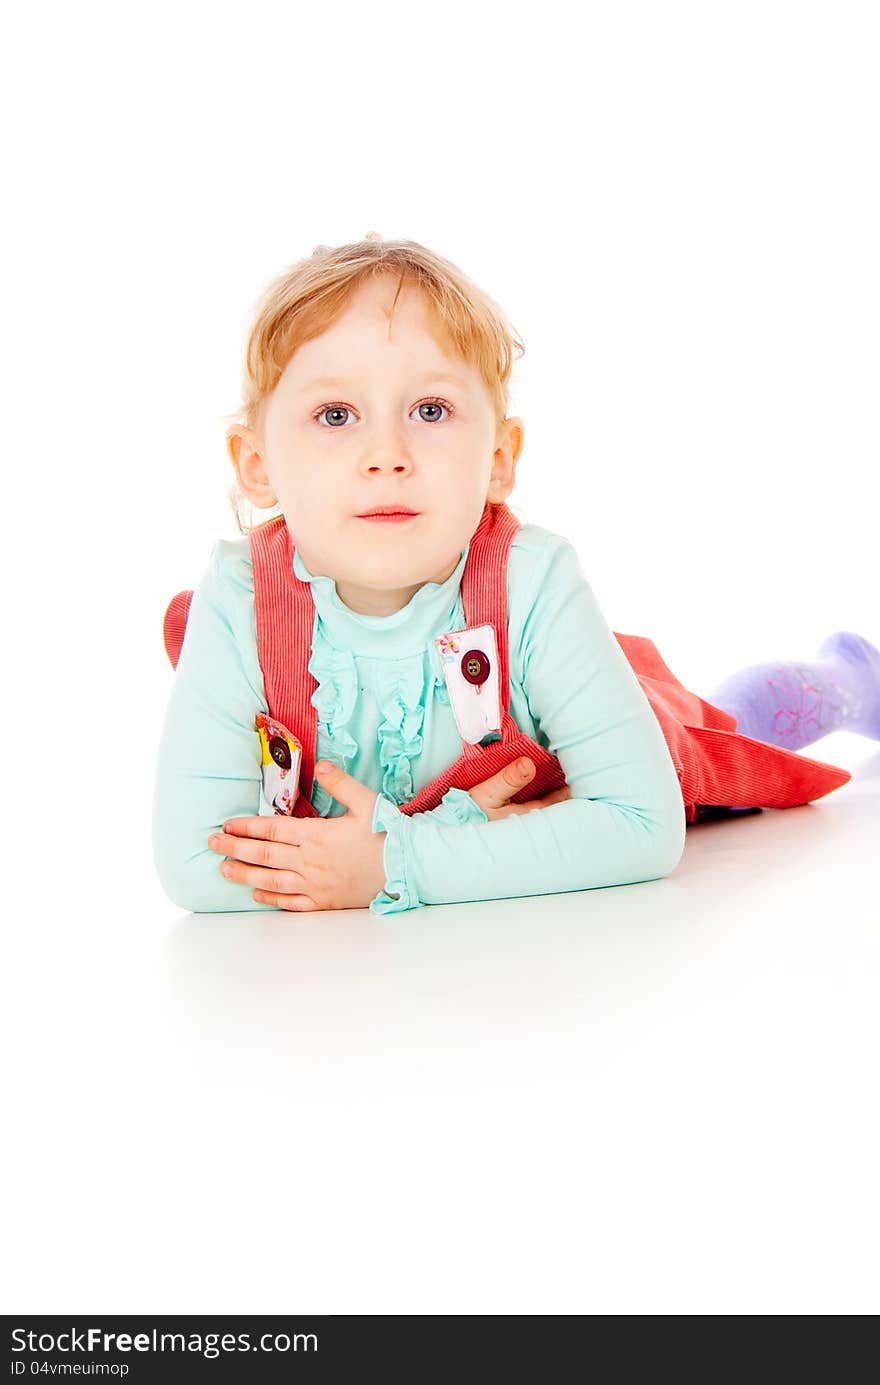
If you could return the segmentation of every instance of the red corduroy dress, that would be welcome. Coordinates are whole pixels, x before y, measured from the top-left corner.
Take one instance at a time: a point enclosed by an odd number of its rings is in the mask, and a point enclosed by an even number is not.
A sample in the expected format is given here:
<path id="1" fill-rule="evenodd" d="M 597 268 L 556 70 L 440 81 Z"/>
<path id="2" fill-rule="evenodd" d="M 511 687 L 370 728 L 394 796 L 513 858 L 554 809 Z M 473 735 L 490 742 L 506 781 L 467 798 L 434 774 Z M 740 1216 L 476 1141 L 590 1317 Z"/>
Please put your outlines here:
<path id="1" fill-rule="evenodd" d="M 668 668 L 650 638 L 614 633 L 661 727 L 679 779 L 688 823 L 696 821 L 703 809 L 783 808 L 811 802 L 851 780 L 849 771 L 736 733 L 736 718 L 686 689 Z M 310 587 L 293 572 L 294 545 L 282 515 L 248 533 L 253 564 L 257 645 L 270 716 L 283 724 L 302 743 L 301 791 L 294 807 L 294 816 L 317 816 L 309 798 L 316 758 L 317 712 L 310 700 L 318 684 L 308 670 L 315 614 Z M 506 505 L 487 505 L 470 545 L 461 585 L 466 628 L 492 624 L 496 633 L 502 718 L 501 739 L 485 746 L 462 742 L 462 756 L 399 810 L 406 814 L 434 809 L 451 786 L 467 791 L 525 754 L 535 762 L 536 775 L 509 801 L 522 804 L 565 786 L 565 774 L 558 759 L 517 727 L 509 712 L 509 660 L 507 607 L 508 552 L 520 522 Z M 169 660 L 176 668 L 193 592 L 175 595 L 165 612 L 164 641 Z"/>

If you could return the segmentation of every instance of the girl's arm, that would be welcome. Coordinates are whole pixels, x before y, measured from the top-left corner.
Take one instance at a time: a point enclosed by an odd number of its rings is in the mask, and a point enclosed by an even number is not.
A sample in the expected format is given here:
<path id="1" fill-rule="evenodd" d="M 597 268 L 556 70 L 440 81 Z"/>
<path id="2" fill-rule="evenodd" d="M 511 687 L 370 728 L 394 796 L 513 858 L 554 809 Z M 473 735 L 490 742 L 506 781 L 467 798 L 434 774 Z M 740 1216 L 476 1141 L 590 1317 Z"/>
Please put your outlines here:
<path id="1" fill-rule="evenodd" d="M 686 823 L 681 788 L 661 728 L 580 567 L 576 551 L 565 538 L 530 528 L 545 537 L 543 543 L 514 545 L 509 559 L 511 668 L 522 667 L 523 685 L 540 741 L 561 760 L 572 799 L 491 823 L 468 795 L 455 794 L 456 826 L 424 813 L 407 817 L 380 794 L 374 815 L 374 828 L 385 828 L 386 890 L 370 905 L 371 913 L 387 913 L 430 904 L 563 892 L 649 880 L 668 875 L 679 862 L 684 846 Z"/>

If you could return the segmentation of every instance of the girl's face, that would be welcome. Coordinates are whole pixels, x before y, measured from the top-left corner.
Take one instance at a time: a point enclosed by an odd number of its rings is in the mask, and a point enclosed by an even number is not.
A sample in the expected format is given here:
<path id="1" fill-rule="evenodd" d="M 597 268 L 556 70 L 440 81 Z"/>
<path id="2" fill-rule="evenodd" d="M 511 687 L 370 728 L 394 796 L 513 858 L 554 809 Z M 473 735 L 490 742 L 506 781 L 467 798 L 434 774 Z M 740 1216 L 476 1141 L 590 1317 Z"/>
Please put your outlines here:
<path id="1" fill-rule="evenodd" d="M 297 350 L 265 403 L 261 430 L 236 427 L 229 432 L 229 449 L 243 493 L 258 509 L 280 504 L 294 543 L 311 573 L 333 577 L 341 601 L 362 614 L 387 615 L 402 608 L 426 581 L 442 582 L 451 575 L 477 526 L 487 498 L 500 504 L 513 490 L 515 464 L 522 447 L 522 421 L 508 418 L 496 430 L 493 403 L 477 368 L 460 361 L 429 314 L 427 301 L 418 289 L 404 284 L 388 322 L 398 280 L 387 275 L 362 284 L 332 327 Z M 359 517 L 380 506 L 402 506 L 417 513 L 403 522 L 380 522 Z"/>

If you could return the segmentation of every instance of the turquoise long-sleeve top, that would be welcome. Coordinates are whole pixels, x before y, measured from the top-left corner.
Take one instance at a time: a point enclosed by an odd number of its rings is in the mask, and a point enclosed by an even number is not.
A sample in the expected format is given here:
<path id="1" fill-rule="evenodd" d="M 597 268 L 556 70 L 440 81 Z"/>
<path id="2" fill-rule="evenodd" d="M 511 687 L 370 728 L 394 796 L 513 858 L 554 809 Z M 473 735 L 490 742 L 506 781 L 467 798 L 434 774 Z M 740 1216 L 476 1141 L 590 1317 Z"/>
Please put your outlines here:
<path id="1" fill-rule="evenodd" d="M 568 539 L 534 524 L 521 524 L 512 542 L 508 570 L 510 712 L 517 726 L 560 759 L 572 798 L 491 822 L 468 793 L 451 788 L 433 811 L 405 816 L 399 808 L 460 756 L 462 747 L 433 638 L 466 625 L 460 587 L 470 542 L 447 581 L 425 583 L 402 610 L 385 617 L 359 615 L 341 602 L 332 577 L 311 575 L 297 551 L 293 571 L 311 587 L 316 613 L 309 669 L 319 685 L 311 698 L 317 712 L 316 758 L 331 761 L 378 793 L 371 828 L 384 834 L 385 885 L 368 907 L 377 915 L 426 905 L 580 890 L 660 878 L 675 869 L 683 851 L 686 826 L 682 793 L 663 733 L 638 680 L 607 623 Z M 252 562 L 247 538 L 217 541 L 193 597 L 157 752 L 153 806 L 153 857 L 162 886 L 174 904 L 194 912 L 257 911 L 276 907 L 254 902 L 252 887 L 221 875 L 221 858 L 206 841 L 228 818 L 274 814 L 264 797 L 255 713 L 268 711 L 257 649 Z M 316 782 L 301 787 L 321 816 L 337 816 L 347 809 Z"/>

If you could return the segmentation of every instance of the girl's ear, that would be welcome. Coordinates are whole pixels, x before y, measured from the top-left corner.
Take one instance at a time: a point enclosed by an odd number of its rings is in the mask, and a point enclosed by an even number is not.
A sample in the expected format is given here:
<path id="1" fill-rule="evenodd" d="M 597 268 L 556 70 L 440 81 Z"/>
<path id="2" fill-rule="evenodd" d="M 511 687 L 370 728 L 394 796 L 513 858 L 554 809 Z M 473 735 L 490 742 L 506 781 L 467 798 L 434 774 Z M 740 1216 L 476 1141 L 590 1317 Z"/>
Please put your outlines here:
<path id="1" fill-rule="evenodd" d="M 242 425 L 233 425 L 227 431 L 226 440 L 228 452 L 233 466 L 240 491 L 257 509 L 269 508 L 279 503 L 264 468 L 259 449 L 260 443 L 254 430 Z"/>
<path id="2" fill-rule="evenodd" d="M 522 449 L 524 432 L 522 420 L 517 417 L 506 419 L 498 431 L 491 475 L 490 498 L 496 503 L 502 503 L 514 489 L 516 463 Z"/>

